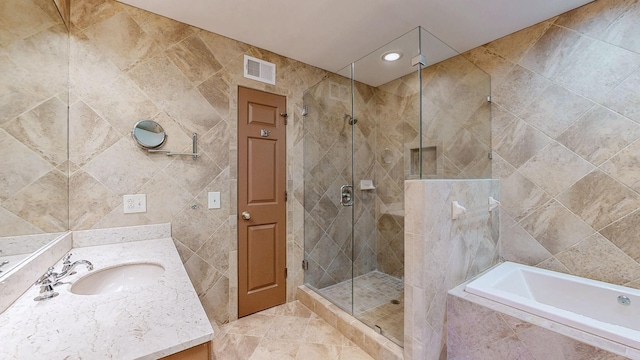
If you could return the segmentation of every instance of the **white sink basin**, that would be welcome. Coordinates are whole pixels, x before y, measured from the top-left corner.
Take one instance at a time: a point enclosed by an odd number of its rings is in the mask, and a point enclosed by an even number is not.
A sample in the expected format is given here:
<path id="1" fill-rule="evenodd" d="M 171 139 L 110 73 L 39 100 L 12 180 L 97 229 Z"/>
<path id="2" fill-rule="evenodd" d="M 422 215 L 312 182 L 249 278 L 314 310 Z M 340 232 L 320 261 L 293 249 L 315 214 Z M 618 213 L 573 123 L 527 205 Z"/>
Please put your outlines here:
<path id="1" fill-rule="evenodd" d="M 141 262 L 118 265 L 94 271 L 82 277 L 73 283 L 70 290 L 72 293 L 80 295 L 92 295 L 114 293 L 138 288 L 142 285 L 150 283 L 156 280 L 166 271 L 162 265 L 155 263 L 147 263 Z"/>

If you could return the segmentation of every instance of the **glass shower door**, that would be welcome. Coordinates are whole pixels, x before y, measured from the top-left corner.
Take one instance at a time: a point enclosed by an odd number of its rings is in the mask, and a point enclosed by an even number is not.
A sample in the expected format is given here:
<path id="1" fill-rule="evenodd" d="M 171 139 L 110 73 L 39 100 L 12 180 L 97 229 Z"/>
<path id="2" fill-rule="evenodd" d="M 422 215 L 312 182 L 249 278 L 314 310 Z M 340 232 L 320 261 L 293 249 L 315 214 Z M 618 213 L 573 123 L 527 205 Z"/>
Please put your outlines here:
<path id="1" fill-rule="evenodd" d="M 352 87 L 349 67 L 345 69 L 347 77 L 336 74 L 329 75 L 313 87 L 306 91 L 303 98 L 305 106 L 304 127 L 304 156 L 305 260 L 308 267 L 305 271 L 305 284 L 346 311 L 352 314 L 353 240 L 353 205 L 355 201 L 353 186 L 353 162 Z"/>

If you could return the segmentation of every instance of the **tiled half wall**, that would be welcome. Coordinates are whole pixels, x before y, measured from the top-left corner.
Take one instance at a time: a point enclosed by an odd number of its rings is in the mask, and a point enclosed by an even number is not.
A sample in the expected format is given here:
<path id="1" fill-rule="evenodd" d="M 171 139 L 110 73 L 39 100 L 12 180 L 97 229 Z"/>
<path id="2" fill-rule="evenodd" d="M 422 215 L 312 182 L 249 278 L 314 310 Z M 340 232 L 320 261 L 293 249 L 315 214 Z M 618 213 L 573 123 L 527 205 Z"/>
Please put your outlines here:
<path id="1" fill-rule="evenodd" d="M 499 209 L 489 212 L 488 197 L 498 198 L 499 180 L 411 180 L 405 182 L 406 221 L 405 226 L 405 297 L 404 330 L 404 359 L 437 360 L 446 351 L 446 337 L 447 331 L 446 308 L 447 292 L 467 280 L 498 262 Z M 451 219 L 452 201 L 457 201 L 467 209 L 467 213 L 454 220 Z"/>

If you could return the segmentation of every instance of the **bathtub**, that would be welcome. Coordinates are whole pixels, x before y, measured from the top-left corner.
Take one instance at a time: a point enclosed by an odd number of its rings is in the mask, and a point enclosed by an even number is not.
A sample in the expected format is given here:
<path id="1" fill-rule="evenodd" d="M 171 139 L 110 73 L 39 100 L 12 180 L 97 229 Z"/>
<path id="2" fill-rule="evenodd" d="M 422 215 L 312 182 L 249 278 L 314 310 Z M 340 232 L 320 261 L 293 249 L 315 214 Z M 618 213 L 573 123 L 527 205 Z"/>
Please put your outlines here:
<path id="1" fill-rule="evenodd" d="M 527 312 L 604 338 L 640 350 L 640 290 L 620 286 L 528 266 L 509 262 L 500 264 L 466 285 L 464 291 L 522 310 Z"/>

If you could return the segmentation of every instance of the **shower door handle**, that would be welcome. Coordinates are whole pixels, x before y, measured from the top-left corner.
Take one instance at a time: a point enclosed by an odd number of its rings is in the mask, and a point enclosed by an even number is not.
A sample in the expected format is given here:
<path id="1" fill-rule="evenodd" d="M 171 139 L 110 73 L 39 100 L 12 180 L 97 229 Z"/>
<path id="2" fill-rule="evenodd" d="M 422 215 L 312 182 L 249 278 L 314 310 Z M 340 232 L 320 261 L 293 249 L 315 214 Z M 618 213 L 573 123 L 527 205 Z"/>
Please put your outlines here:
<path id="1" fill-rule="evenodd" d="M 340 203 L 344 206 L 352 206 L 353 204 L 353 186 L 351 185 L 343 185 L 341 188 L 341 199 Z"/>

